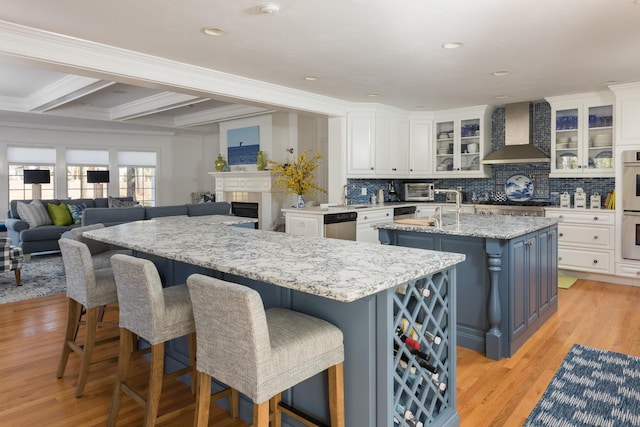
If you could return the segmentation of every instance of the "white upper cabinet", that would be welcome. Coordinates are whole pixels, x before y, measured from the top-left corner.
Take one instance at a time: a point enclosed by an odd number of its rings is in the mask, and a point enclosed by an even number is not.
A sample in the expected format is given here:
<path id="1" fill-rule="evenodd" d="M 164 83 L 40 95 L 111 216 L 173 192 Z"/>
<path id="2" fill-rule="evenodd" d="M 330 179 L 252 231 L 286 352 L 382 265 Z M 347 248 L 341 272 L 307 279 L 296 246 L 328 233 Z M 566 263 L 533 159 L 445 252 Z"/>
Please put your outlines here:
<path id="1" fill-rule="evenodd" d="M 432 153 L 433 129 L 433 120 L 429 118 L 411 118 L 409 124 L 409 177 L 415 177 L 417 178 L 430 176 L 433 172 L 433 157 Z"/>
<path id="2" fill-rule="evenodd" d="M 494 108 L 490 106 L 481 106 L 461 109 L 443 111 L 435 113 L 434 141 L 432 152 L 434 175 L 441 176 L 488 177 L 489 168 L 481 163 L 482 158 L 490 151 L 491 117 Z"/>
<path id="3" fill-rule="evenodd" d="M 376 108 L 370 108 L 349 112 L 348 119 L 347 177 L 366 177 L 379 178 L 408 176 L 409 170 L 409 122 L 408 115 Z"/>
<path id="4" fill-rule="evenodd" d="M 602 177 L 614 177 L 614 143 L 615 139 L 614 130 L 614 97 L 609 91 L 571 96 L 551 97 L 547 99 L 551 106 L 551 168 L 550 177 L 572 177 L 579 176 Z"/>

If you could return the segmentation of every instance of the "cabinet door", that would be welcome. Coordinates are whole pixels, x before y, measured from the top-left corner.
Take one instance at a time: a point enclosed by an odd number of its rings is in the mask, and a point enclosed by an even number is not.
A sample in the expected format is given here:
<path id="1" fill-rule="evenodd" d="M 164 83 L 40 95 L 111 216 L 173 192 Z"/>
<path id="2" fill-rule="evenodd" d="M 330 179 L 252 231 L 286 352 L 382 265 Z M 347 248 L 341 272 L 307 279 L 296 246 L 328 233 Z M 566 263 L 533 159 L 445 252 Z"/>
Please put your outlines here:
<path id="1" fill-rule="evenodd" d="M 285 227 L 286 233 L 294 235 L 310 237 L 324 237 L 323 215 L 316 215 L 300 216 L 289 214 L 287 213 L 285 217 Z"/>
<path id="2" fill-rule="evenodd" d="M 535 235 L 528 235 L 512 241 L 511 250 L 511 281 L 510 285 L 512 290 L 511 299 L 512 308 L 510 329 L 511 333 L 511 348 L 515 349 L 520 347 L 537 328 L 539 292 L 538 265 L 538 243 Z"/>
<path id="3" fill-rule="evenodd" d="M 604 172 L 612 172 L 614 167 L 613 144 L 613 105 L 589 106 L 585 111 L 587 115 L 586 121 L 588 125 L 588 130 L 586 135 L 584 156 L 583 169 L 585 165 L 588 170 L 596 170 Z"/>
<path id="4" fill-rule="evenodd" d="M 558 257 L 557 248 L 557 238 L 558 234 L 556 228 L 550 228 L 539 233 L 538 240 L 540 266 L 539 269 L 539 298 L 538 309 L 540 318 L 546 317 L 549 310 L 556 302 L 558 293 L 557 280 L 557 261 Z"/>
<path id="5" fill-rule="evenodd" d="M 373 176 L 374 172 L 375 147 L 374 140 L 375 136 L 374 119 L 374 113 L 369 114 L 354 114 L 349 116 L 348 121 L 348 173 L 354 175 Z"/>
<path id="6" fill-rule="evenodd" d="M 378 236 L 378 230 L 374 228 L 374 224 L 370 223 L 366 223 L 362 224 L 358 224 L 356 230 L 356 241 L 360 242 L 373 243 L 380 243 Z"/>
<path id="7" fill-rule="evenodd" d="M 376 115 L 375 144 L 376 151 L 375 162 L 375 175 L 381 177 L 386 177 L 400 175 L 406 175 L 409 169 L 408 164 L 408 121 L 381 113 Z"/>
<path id="8" fill-rule="evenodd" d="M 410 121 L 409 149 L 409 175 L 421 176 L 429 174 L 433 171 L 432 141 L 433 123 L 430 121 Z"/>
<path id="9" fill-rule="evenodd" d="M 581 121 L 578 108 L 571 108 L 556 111 L 555 118 L 555 169 L 563 172 L 576 174 L 581 172 L 582 162 L 582 154 L 579 145 L 581 137 L 580 127 Z"/>
<path id="10" fill-rule="evenodd" d="M 481 147 L 481 124 L 479 118 L 461 119 L 459 133 L 460 137 L 459 146 L 456 151 L 459 152 L 459 165 L 453 168 L 462 171 L 471 171 L 480 172 L 480 155 L 479 151 Z"/>
<path id="11" fill-rule="evenodd" d="M 444 173 L 453 171 L 454 167 L 454 150 L 456 135 L 456 122 L 453 120 L 448 120 L 444 121 L 440 121 L 435 124 L 436 143 L 434 148 L 436 152 L 435 155 L 435 169 L 437 173 Z"/>

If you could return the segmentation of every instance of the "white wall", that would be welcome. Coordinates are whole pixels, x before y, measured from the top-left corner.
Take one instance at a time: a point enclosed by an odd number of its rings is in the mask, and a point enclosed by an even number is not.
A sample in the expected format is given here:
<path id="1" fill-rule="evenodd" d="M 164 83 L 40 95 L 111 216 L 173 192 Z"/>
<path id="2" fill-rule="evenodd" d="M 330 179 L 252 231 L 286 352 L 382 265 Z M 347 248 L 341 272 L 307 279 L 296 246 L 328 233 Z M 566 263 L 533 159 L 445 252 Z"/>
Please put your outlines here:
<path id="1" fill-rule="evenodd" d="M 0 125 L 0 212 L 0 218 L 4 218 L 4 214 L 8 209 L 8 188 L 7 147 L 13 145 L 56 148 L 58 163 L 56 171 L 56 197 L 66 198 L 65 157 L 65 150 L 73 148 L 96 149 L 108 149 L 110 153 L 110 169 L 114 169 L 117 150 L 152 150 L 157 152 L 158 167 L 156 205 L 165 205 L 190 202 L 190 192 L 211 190 L 213 186 L 212 180 L 206 173 L 213 170 L 214 152 L 216 156 L 219 150 L 218 136 L 178 135 L 169 132 L 139 133 L 110 131 L 95 129 L 25 128 Z M 117 195 L 117 180 L 109 183 L 108 195 Z"/>

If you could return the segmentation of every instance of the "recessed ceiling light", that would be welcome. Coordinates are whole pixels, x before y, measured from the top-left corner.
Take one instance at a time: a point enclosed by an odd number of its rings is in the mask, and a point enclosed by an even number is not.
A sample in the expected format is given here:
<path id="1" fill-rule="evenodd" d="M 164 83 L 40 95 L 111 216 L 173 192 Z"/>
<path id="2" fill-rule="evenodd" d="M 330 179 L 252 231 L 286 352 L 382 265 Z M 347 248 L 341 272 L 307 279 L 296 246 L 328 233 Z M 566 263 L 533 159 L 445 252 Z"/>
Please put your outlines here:
<path id="1" fill-rule="evenodd" d="M 508 95 L 498 95 L 494 98 L 499 99 L 503 99 L 508 98 Z"/>
<path id="2" fill-rule="evenodd" d="M 223 29 L 212 27 L 207 27 L 202 29 L 202 32 L 207 35 L 212 36 L 220 36 L 224 34 L 225 33 Z"/>
<path id="3" fill-rule="evenodd" d="M 372 97 L 377 97 L 381 95 L 378 93 L 370 93 L 368 94 L 367 95 L 367 96 Z"/>
<path id="4" fill-rule="evenodd" d="M 495 76 L 503 76 L 508 75 L 512 72 L 508 70 L 499 70 L 501 71 L 496 71 L 492 73 Z"/>
<path id="5" fill-rule="evenodd" d="M 265 14 L 270 14 L 277 13 L 279 10 L 279 6 L 275 4 L 265 4 L 261 6 L 260 7 L 260 11 Z"/>
<path id="6" fill-rule="evenodd" d="M 308 75 L 310 76 L 305 76 L 304 79 L 308 81 L 314 81 L 318 80 L 318 77 L 316 76 Z"/>
<path id="7" fill-rule="evenodd" d="M 462 47 L 464 44 L 461 42 L 447 42 L 442 45 L 442 48 L 449 49 L 454 49 Z"/>

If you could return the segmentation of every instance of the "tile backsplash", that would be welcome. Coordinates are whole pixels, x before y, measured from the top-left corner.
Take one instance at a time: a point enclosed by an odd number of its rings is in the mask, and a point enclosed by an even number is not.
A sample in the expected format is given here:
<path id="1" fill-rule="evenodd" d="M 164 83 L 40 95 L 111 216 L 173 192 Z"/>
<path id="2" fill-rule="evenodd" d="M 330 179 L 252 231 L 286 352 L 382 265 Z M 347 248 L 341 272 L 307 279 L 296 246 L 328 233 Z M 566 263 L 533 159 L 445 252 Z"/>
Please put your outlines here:
<path id="1" fill-rule="evenodd" d="M 576 188 L 580 187 L 587 193 L 587 197 L 596 192 L 600 194 L 603 204 L 607 194 L 615 189 L 615 178 L 549 178 L 550 168 L 549 163 L 517 164 L 491 165 L 491 178 L 429 179 L 401 180 L 375 179 L 347 179 L 349 203 L 368 203 L 372 194 L 382 187 L 386 200 L 402 200 L 403 183 L 408 182 L 434 182 L 437 188 L 461 188 L 464 194 L 465 202 L 470 201 L 474 192 L 477 197 L 491 196 L 494 192 L 503 190 L 504 182 L 510 177 L 517 174 L 527 175 L 534 182 L 534 193 L 533 200 L 549 202 L 553 205 L 559 205 L 559 195 L 566 191 L 573 195 Z M 532 103 L 532 119 L 533 143 L 544 152 L 550 153 L 551 145 L 551 107 L 546 101 Z M 504 107 L 498 107 L 493 112 L 492 123 L 491 152 L 504 145 Z M 397 198 L 389 198 L 389 190 L 392 183 L 398 194 Z M 444 201 L 444 195 L 436 195 L 436 201 Z M 362 188 L 366 188 L 367 195 L 362 195 Z"/>

